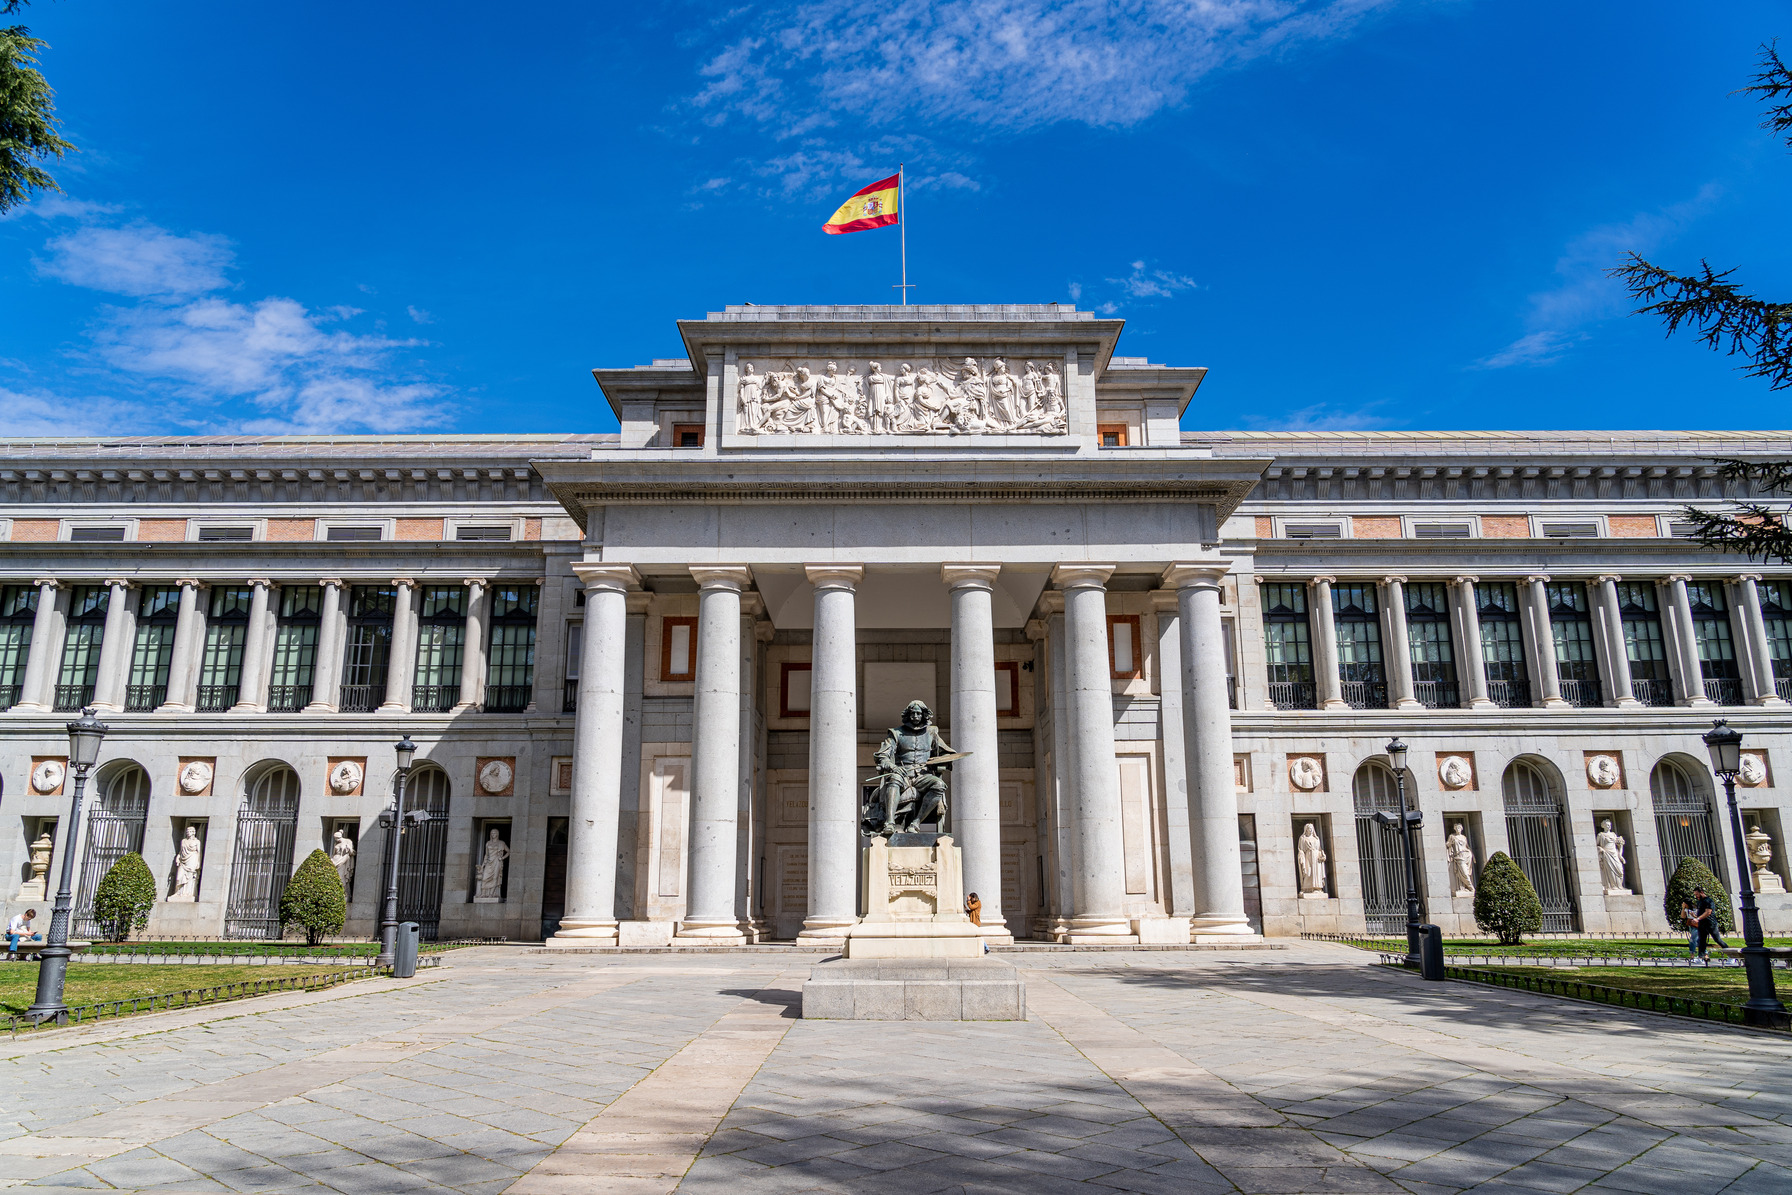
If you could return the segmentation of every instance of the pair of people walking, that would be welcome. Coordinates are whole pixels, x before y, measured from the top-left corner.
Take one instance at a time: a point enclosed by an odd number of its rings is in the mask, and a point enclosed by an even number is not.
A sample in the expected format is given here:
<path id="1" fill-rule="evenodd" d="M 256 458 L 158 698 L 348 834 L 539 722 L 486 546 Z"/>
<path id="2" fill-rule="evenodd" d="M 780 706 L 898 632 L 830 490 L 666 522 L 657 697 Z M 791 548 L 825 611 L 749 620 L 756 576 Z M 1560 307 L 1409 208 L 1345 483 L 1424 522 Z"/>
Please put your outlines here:
<path id="1" fill-rule="evenodd" d="M 1694 886 L 1692 900 L 1681 902 L 1681 922 L 1689 929 L 1688 952 L 1709 966 L 1708 943 L 1714 940 L 1721 948 L 1729 947 L 1719 931 L 1715 904 L 1701 886 Z"/>

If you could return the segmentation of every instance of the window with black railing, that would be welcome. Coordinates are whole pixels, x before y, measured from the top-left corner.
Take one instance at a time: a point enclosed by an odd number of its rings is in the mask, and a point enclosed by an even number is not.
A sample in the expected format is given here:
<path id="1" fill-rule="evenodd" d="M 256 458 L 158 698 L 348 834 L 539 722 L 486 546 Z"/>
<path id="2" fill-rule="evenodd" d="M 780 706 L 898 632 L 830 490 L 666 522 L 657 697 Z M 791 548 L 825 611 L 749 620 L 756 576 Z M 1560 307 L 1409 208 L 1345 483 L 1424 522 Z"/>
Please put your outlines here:
<path id="1" fill-rule="evenodd" d="M 1529 707 L 1532 703 L 1531 691 L 1526 664 L 1517 585 L 1509 582 L 1491 582 L 1475 584 L 1475 597 L 1480 625 L 1485 670 L 1490 701 L 1503 708 Z"/>
<path id="2" fill-rule="evenodd" d="M 582 639 L 583 623 L 574 621 L 566 624 L 566 655 L 565 659 L 562 713 L 576 713 L 578 688 L 582 655 Z"/>
<path id="3" fill-rule="evenodd" d="M 1596 707 L 1603 703 L 1587 592 L 1584 582 L 1550 582 L 1544 585 L 1556 655 L 1558 679 L 1562 698 L 1571 705 L 1579 707 Z"/>
<path id="4" fill-rule="evenodd" d="M 1625 643 L 1626 656 L 1631 674 L 1633 699 L 1647 706 L 1670 706 L 1675 703 L 1659 612 L 1656 587 L 1652 581 L 1618 581 L 1615 585 Z"/>
<path id="5" fill-rule="evenodd" d="M 488 591 L 490 618 L 490 642 L 483 710 L 489 713 L 515 713 L 527 709 L 532 691 L 539 585 L 497 584 Z"/>
<path id="6" fill-rule="evenodd" d="M 350 590 L 347 633 L 337 708 L 343 712 L 373 712 L 383 703 L 387 685 L 396 594 L 394 587 L 356 585 Z"/>
<path id="7" fill-rule="evenodd" d="M 1792 701 L 1792 581 L 1784 580 L 1762 581 L 1758 586 L 1765 626 L 1769 657 L 1776 693 L 1782 699 Z"/>
<path id="8" fill-rule="evenodd" d="M 1735 652 L 1724 584 L 1717 580 L 1695 580 L 1686 582 L 1687 594 L 1693 620 L 1694 635 L 1701 667 L 1704 695 L 1713 702 L 1724 705 L 1742 705 L 1744 700 L 1739 667 Z"/>
<path id="9" fill-rule="evenodd" d="M 1306 585 L 1299 582 L 1267 582 L 1259 585 L 1264 622 L 1269 699 L 1274 707 L 1285 709 L 1315 709 L 1317 705 L 1312 663 Z"/>
<path id="10" fill-rule="evenodd" d="M 269 712 L 298 712 L 312 701 L 317 646 L 321 628 L 322 586 L 295 585 L 282 587 L 267 705 Z"/>
<path id="11" fill-rule="evenodd" d="M 139 594 L 136 633 L 126 691 L 125 709 L 129 712 L 153 711 L 165 702 L 180 601 L 180 588 L 168 586 L 147 586 Z"/>
<path id="12" fill-rule="evenodd" d="M 223 712 L 233 707 L 238 700 L 243 654 L 253 595 L 252 586 L 213 586 L 207 612 L 207 627 L 194 708 L 200 712 Z"/>
<path id="13" fill-rule="evenodd" d="M 1382 654 L 1377 587 L 1374 583 L 1344 582 L 1332 586 L 1334 627 L 1338 646 L 1340 693 L 1347 705 L 1355 709 L 1387 708 L 1388 694 Z"/>
<path id="14" fill-rule="evenodd" d="M 29 656 L 37 608 L 38 587 L 25 585 L 0 586 L 0 709 L 6 709 L 18 703 L 22 694 L 22 684 Z"/>
<path id="15" fill-rule="evenodd" d="M 1455 708 L 1461 704 L 1450 626 L 1448 586 L 1439 582 L 1410 582 L 1404 588 L 1408 639 L 1415 698 L 1427 708 Z"/>
<path id="16" fill-rule="evenodd" d="M 92 702 L 99 668 L 110 591 L 108 586 L 77 586 L 71 592 L 68 621 L 52 707 L 57 712 L 77 711 Z"/>
<path id="17" fill-rule="evenodd" d="M 421 591 L 412 703 L 413 713 L 448 713 L 460 700 L 461 690 L 460 679 L 464 652 L 467 592 L 463 586 L 426 586 Z"/>

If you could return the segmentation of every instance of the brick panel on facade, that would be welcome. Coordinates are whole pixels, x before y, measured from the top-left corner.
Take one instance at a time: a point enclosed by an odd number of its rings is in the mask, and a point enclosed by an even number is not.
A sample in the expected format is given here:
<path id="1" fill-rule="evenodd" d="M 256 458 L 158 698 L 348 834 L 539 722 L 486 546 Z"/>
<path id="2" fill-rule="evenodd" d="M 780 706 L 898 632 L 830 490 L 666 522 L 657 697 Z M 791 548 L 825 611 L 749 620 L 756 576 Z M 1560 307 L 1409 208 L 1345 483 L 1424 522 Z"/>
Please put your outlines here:
<path id="1" fill-rule="evenodd" d="M 1608 518 L 1609 534 L 1615 537 L 1653 538 L 1660 536 L 1656 517 L 1647 515 L 1613 515 Z"/>
<path id="2" fill-rule="evenodd" d="M 1529 538 L 1531 534 L 1529 518 L 1525 516 L 1488 515 L 1481 518 L 1483 538 Z"/>
<path id="3" fill-rule="evenodd" d="M 1389 538 L 1403 538 L 1402 519 L 1398 516 L 1358 516 L 1352 519 L 1352 538 L 1372 539 Z"/>
<path id="4" fill-rule="evenodd" d="M 440 541 L 443 537 L 444 519 L 401 519 L 396 520 L 396 539 L 400 541 Z"/>

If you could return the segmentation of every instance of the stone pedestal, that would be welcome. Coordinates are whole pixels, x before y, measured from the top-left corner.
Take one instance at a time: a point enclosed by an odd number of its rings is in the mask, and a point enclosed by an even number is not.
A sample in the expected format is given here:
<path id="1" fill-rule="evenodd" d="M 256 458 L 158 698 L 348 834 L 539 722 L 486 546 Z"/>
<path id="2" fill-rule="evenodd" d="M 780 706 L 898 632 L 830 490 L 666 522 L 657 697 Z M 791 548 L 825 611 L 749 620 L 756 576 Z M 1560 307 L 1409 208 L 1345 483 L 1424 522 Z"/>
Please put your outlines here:
<path id="1" fill-rule="evenodd" d="M 1757 893 L 1781 894 L 1786 891 L 1779 876 L 1768 868 L 1763 868 L 1754 872 L 1755 889 Z"/>
<path id="2" fill-rule="evenodd" d="M 897 835 L 898 842 L 916 841 L 911 845 L 891 845 L 890 840 L 875 836 L 864 852 L 863 893 L 864 917 L 847 931 L 845 953 L 847 959 L 978 959 L 985 953 L 982 933 L 964 911 L 964 892 L 960 849 L 949 835 Z"/>
<path id="3" fill-rule="evenodd" d="M 979 957 L 963 959 L 836 959 L 816 965 L 802 989 L 802 1017 L 809 1019 L 955 1021 L 1026 1020 L 1024 984 L 1015 966 L 999 959 Z"/>

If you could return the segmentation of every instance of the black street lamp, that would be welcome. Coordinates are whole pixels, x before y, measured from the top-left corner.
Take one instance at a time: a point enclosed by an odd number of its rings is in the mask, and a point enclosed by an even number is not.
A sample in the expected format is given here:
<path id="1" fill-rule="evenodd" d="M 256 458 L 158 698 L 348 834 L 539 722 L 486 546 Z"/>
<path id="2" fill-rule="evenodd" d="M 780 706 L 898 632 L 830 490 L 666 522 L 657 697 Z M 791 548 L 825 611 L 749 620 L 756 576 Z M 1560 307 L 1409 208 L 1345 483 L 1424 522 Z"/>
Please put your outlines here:
<path id="1" fill-rule="evenodd" d="M 393 805 L 380 815 L 380 824 L 388 833 L 387 880 L 381 926 L 381 949 L 375 965 L 390 966 L 394 964 L 398 919 L 398 875 L 401 833 L 405 822 L 418 823 L 428 819 L 427 810 L 403 811 L 405 791 L 417 747 L 407 735 L 395 745 L 397 770 Z"/>
<path id="2" fill-rule="evenodd" d="M 1716 720 L 1712 730 L 1702 737 L 1709 750 L 1713 771 L 1723 782 L 1727 796 L 1735 855 L 1740 875 L 1740 895 L 1744 945 L 1740 953 L 1747 976 L 1749 997 L 1743 1006 L 1747 1025 L 1785 1029 L 1792 1020 L 1785 1005 L 1777 998 L 1770 955 L 1764 944 L 1735 790 L 1735 780 L 1740 770 L 1742 735 L 1723 720 Z"/>
<path id="3" fill-rule="evenodd" d="M 1412 836 L 1414 829 L 1422 824 L 1422 812 L 1407 809 L 1405 780 L 1408 748 L 1397 736 L 1387 744 L 1385 750 L 1396 777 L 1400 810 L 1399 817 L 1386 811 L 1376 811 L 1375 819 L 1389 829 L 1397 825 L 1402 829 L 1402 844 L 1407 883 L 1407 932 L 1408 950 L 1403 965 L 1420 970 L 1421 914 L 1417 888 L 1416 867 Z"/>
<path id="4" fill-rule="evenodd" d="M 44 948 L 40 952 L 40 969 L 35 999 L 25 1014 L 35 1021 L 66 1018 L 68 1010 L 63 998 L 68 960 L 72 952 L 67 944 L 71 913 L 75 854 L 79 833 L 81 808 L 87 776 L 97 761 L 101 744 L 109 728 L 95 718 L 93 708 L 84 708 L 79 719 L 66 725 L 70 746 L 70 763 L 75 775 L 70 816 L 64 840 L 60 883 Z"/>

